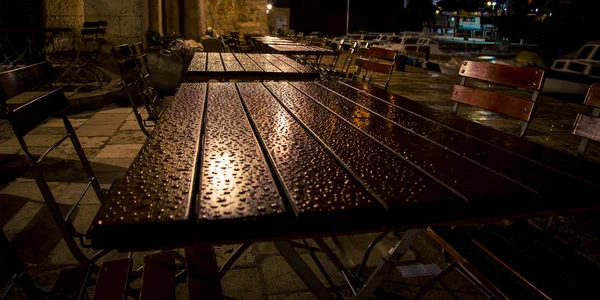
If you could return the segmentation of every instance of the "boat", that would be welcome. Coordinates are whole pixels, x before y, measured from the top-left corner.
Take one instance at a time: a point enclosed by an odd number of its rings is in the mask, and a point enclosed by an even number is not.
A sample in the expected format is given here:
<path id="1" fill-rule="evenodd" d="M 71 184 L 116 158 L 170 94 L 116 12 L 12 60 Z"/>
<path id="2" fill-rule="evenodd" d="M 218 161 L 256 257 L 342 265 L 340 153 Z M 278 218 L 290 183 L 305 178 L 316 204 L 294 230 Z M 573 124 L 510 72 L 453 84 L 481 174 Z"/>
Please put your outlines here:
<path id="1" fill-rule="evenodd" d="M 553 63 L 550 69 L 546 71 L 545 82 L 542 92 L 553 94 L 569 94 L 582 95 L 586 94 L 591 84 L 596 83 L 600 83 L 600 41 L 588 42 L 577 51 L 574 54 L 571 58 L 566 58 L 556 59 Z"/>

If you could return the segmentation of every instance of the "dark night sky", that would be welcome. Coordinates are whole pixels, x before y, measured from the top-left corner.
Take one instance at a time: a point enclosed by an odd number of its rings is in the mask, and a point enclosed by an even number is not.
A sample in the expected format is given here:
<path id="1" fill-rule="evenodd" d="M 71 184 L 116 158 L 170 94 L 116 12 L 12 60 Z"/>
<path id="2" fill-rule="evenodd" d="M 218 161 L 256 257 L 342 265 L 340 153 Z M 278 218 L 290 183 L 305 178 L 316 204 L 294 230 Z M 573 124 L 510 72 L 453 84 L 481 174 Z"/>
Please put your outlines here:
<path id="1" fill-rule="evenodd" d="M 314 31 L 326 32 L 330 35 L 339 35 L 345 33 L 346 21 L 346 10 L 347 0 L 271 0 L 272 4 L 277 7 L 291 7 L 291 27 L 298 32 L 303 32 L 308 33 Z M 404 1 L 400 0 L 350 0 L 350 32 L 362 30 L 365 31 L 384 31 L 388 32 L 393 31 L 399 32 L 401 28 L 399 22 Z"/>

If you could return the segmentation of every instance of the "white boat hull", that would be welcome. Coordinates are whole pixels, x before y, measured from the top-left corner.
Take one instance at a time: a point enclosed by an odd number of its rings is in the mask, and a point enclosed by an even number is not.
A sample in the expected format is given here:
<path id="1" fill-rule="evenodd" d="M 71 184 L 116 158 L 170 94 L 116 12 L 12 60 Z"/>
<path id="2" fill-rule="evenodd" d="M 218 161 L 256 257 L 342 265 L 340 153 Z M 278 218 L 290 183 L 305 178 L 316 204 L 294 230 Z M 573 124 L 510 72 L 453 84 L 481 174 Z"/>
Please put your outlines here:
<path id="1" fill-rule="evenodd" d="M 590 83 L 581 83 L 557 78 L 547 77 L 545 80 L 544 85 L 542 91 L 543 93 L 562 94 L 572 94 L 585 95 L 590 87 Z"/>

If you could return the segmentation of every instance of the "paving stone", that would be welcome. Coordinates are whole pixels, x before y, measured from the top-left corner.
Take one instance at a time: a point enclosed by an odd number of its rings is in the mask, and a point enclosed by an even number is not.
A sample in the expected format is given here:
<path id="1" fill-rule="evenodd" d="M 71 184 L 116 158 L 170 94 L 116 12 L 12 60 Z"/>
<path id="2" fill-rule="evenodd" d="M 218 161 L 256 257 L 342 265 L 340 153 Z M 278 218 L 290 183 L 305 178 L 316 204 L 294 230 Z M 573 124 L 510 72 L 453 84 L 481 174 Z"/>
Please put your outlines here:
<path id="1" fill-rule="evenodd" d="M 59 183 L 56 188 L 52 191 L 57 202 L 64 204 L 75 204 L 80 195 L 83 191 L 87 184 L 88 183 Z M 95 193 L 92 186 L 88 190 L 79 205 L 86 204 L 91 204 L 95 205 L 100 203 L 98 198 Z"/>
<path id="2" fill-rule="evenodd" d="M 108 172 L 125 172 L 129 168 L 135 158 L 131 157 L 129 158 L 96 158 L 91 161 L 92 168 L 95 173 Z"/>
<path id="3" fill-rule="evenodd" d="M 141 130 L 137 121 L 125 121 L 121 127 L 118 129 L 121 131 L 132 131 L 134 130 L 141 131 Z"/>
<path id="4" fill-rule="evenodd" d="M 120 145 L 107 145 L 98 153 L 97 158 L 129 158 L 136 157 L 141 148 L 144 144 L 124 144 Z"/>
<path id="5" fill-rule="evenodd" d="M 126 120 L 129 121 L 136 121 L 136 118 L 134 113 L 132 112 L 127 116 Z M 148 116 L 148 114 L 146 110 L 143 110 L 140 114 L 143 120 L 144 119 Z"/>
<path id="6" fill-rule="evenodd" d="M 47 147 L 51 146 L 61 139 L 65 135 L 37 135 L 32 134 L 24 136 L 24 139 L 28 147 Z M 13 146 L 19 147 L 20 145 L 17 138 L 13 138 L 1 144 L 0 143 L 0 147 L 4 147 Z"/>
<path id="7" fill-rule="evenodd" d="M 301 291 L 309 289 L 306 286 L 285 260 L 282 256 L 270 256 L 265 258 L 260 264 L 260 268 L 266 283 L 267 291 L 269 294 L 276 293 Z M 317 257 L 323 265 L 336 286 L 340 286 L 344 284 L 344 280 L 324 253 L 317 253 Z M 301 256 L 306 263 L 326 287 L 329 286 L 312 259 L 309 254 L 301 254 Z"/>
<path id="8" fill-rule="evenodd" d="M 101 125 L 91 124 L 84 124 L 76 130 L 77 137 L 92 136 L 112 136 L 118 128 L 120 124 Z"/>
<path id="9" fill-rule="evenodd" d="M 85 125 L 94 124 L 99 125 L 120 124 L 125 120 L 128 115 L 128 113 L 97 113 L 85 123 Z"/>
<path id="10" fill-rule="evenodd" d="M 46 127 L 42 125 L 33 130 L 28 134 L 33 135 L 65 135 L 68 133 L 67 132 L 64 126 L 60 127 Z"/>
<path id="11" fill-rule="evenodd" d="M 58 128 L 64 128 L 64 123 L 62 119 L 63 118 L 54 118 L 39 126 L 42 127 L 46 127 L 53 128 L 51 127 Z M 89 119 L 78 119 L 70 118 L 70 117 L 68 118 L 71 124 L 74 128 L 78 128 L 80 126 L 86 121 Z"/>
<path id="12" fill-rule="evenodd" d="M 236 244 L 234 245 L 227 245 L 217 246 L 213 247 L 216 256 L 217 264 L 221 266 L 229 259 L 233 252 L 241 246 L 241 244 Z M 255 266 L 255 253 L 254 246 L 256 245 L 251 245 L 244 253 L 243 255 L 239 257 L 233 265 L 232 268 L 246 268 Z"/>
<path id="13" fill-rule="evenodd" d="M 304 292 L 300 293 L 295 293 L 287 295 L 275 295 L 269 296 L 268 300 L 311 300 L 315 299 L 315 295 L 311 292 Z"/>
<path id="14" fill-rule="evenodd" d="M 113 136 L 112 136 L 108 142 L 108 144 L 142 144 L 146 142 L 147 138 L 145 134 L 138 128 L 135 130 L 127 131 L 121 130 L 117 131 L 117 133 Z M 137 126 L 137 122 L 136 125 Z"/>
<path id="15" fill-rule="evenodd" d="M 17 154 L 22 149 L 18 146 L 1 146 L 0 144 L 0 155 L 7 155 L 5 156 Z"/>
<path id="16" fill-rule="evenodd" d="M 132 111 L 133 110 L 129 107 L 109 107 L 106 109 L 104 109 L 97 112 L 97 114 L 125 114 L 129 115 Z"/>
<path id="17" fill-rule="evenodd" d="M 249 269 L 239 269 L 231 270 L 222 278 L 221 282 L 224 295 L 236 299 L 264 299 L 261 282 L 261 279 L 257 268 L 251 268 Z"/>
<path id="18" fill-rule="evenodd" d="M 89 137 L 83 136 L 85 137 L 78 137 L 78 139 L 82 147 L 82 148 L 86 149 L 93 148 L 102 148 L 106 143 L 109 139 L 109 137 L 104 137 L 100 136 L 96 137 Z M 57 147 L 60 148 L 70 148 L 74 149 L 74 148 L 71 141 L 67 140 L 62 143 L 62 144 Z"/>

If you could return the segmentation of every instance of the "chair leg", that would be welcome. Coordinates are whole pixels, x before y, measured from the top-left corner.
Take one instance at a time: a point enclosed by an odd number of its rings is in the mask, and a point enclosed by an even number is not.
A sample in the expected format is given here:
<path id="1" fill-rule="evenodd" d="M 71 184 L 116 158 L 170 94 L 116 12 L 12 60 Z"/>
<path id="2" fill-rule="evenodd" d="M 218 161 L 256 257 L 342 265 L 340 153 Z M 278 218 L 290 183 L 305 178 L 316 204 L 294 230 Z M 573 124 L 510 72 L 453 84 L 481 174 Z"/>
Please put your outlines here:
<path id="1" fill-rule="evenodd" d="M 455 115 L 457 115 L 458 110 L 459 106 L 459 103 L 457 102 L 455 102 L 453 108 L 452 113 Z"/>
<path id="2" fill-rule="evenodd" d="M 522 126 L 519 136 L 519 137 L 523 137 L 527 130 L 529 125 L 529 122 L 525 122 Z"/>
<path id="3" fill-rule="evenodd" d="M 577 156 L 584 156 L 587 150 L 589 144 L 589 140 L 584 138 L 581 141 L 577 151 Z"/>

